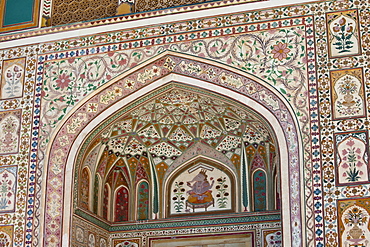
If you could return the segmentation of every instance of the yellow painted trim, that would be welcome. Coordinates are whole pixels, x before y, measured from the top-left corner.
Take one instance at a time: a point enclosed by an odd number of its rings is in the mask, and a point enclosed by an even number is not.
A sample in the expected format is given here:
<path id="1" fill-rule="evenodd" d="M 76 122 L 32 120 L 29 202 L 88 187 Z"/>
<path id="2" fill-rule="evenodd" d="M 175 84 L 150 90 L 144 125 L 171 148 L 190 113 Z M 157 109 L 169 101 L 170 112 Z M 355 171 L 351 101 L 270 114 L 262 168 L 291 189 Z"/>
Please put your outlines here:
<path id="1" fill-rule="evenodd" d="M 2 18 L 0 18 L 0 33 L 3 32 L 8 32 L 13 31 L 30 28 L 33 27 L 37 27 L 39 22 L 39 14 L 40 0 L 35 0 L 35 3 L 33 8 L 33 12 L 32 21 L 30 22 L 15 24 L 3 27 L 3 22 L 5 7 L 5 1 L 1 1 L 0 6 L 0 16 L 1 14 Z"/>

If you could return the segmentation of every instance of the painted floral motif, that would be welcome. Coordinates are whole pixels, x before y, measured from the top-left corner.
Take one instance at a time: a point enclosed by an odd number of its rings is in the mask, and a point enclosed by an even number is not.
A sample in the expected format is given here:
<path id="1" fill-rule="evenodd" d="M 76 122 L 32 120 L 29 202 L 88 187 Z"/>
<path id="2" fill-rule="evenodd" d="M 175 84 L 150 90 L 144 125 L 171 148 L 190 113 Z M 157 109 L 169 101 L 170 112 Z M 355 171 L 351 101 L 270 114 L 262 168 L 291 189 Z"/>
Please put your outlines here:
<path id="1" fill-rule="evenodd" d="M 356 205 L 352 205 L 343 212 L 341 219 L 343 224 L 345 228 L 341 237 L 342 246 L 356 246 L 360 247 L 367 246 L 370 242 L 370 232 L 368 228 L 369 222 L 369 214 L 366 209 Z"/>
<path id="2" fill-rule="evenodd" d="M 137 208 L 138 215 L 137 219 L 140 220 L 145 220 L 149 219 L 149 186 L 147 182 L 144 181 L 140 183 L 138 187 L 138 210 Z"/>
<path id="3" fill-rule="evenodd" d="M 95 238 L 94 234 L 90 233 L 92 234 L 89 234 L 88 245 L 88 247 L 95 247 Z"/>
<path id="4" fill-rule="evenodd" d="M 10 115 L 6 117 L 0 122 L 0 153 L 13 153 L 18 151 L 18 130 L 20 125 L 19 120 L 16 116 L 12 115 Z"/>
<path id="5" fill-rule="evenodd" d="M 225 208 L 227 207 L 228 199 L 229 199 L 228 196 L 230 195 L 227 190 L 227 188 L 230 186 L 226 184 L 226 177 L 221 177 L 217 179 L 217 184 L 215 188 L 217 191 L 216 198 L 218 199 L 216 200 L 219 208 Z"/>
<path id="6" fill-rule="evenodd" d="M 59 75 L 57 80 L 56 81 L 56 89 L 61 89 L 63 90 L 64 88 L 68 88 L 70 81 L 71 83 L 70 76 L 64 73 L 60 75 Z"/>
<path id="7" fill-rule="evenodd" d="M 328 33 L 330 42 L 329 49 L 331 57 L 345 56 L 359 54 L 360 52 L 360 45 L 358 35 L 357 10 L 346 10 L 348 11 L 329 13 L 327 14 L 328 22 L 328 28 L 331 30 Z"/>
<path id="8" fill-rule="evenodd" d="M 12 243 L 11 237 L 7 234 L 3 232 L 0 232 L 0 247 L 10 247 L 11 245 L 11 241 Z"/>
<path id="9" fill-rule="evenodd" d="M 15 203 L 16 187 L 16 176 L 15 178 L 16 171 L 16 167 L 7 167 L 9 168 L 4 168 L 0 169 L 0 212 L 5 212 L 9 211 L 14 210 Z"/>
<path id="10" fill-rule="evenodd" d="M 290 50 L 290 49 L 286 47 L 289 46 L 285 43 L 283 43 L 279 42 L 278 44 L 273 46 L 273 50 L 271 52 L 275 55 L 272 57 L 281 61 L 284 59 L 286 59 Z"/>
<path id="11" fill-rule="evenodd" d="M 267 207 L 266 200 L 266 175 L 264 171 L 258 170 L 253 175 L 253 180 L 254 200 L 254 211 L 262 211 L 266 210 L 266 205 Z"/>
<path id="12" fill-rule="evenodd" d="M 138 247 L 139 245 L 137 243 L 129 241 L 125 241 L 121 243 L 120 243 L 114 246 L 117 247 Z"/>
<path id="13" fill-rule="evenodd" d="M 101 238 L 100 241 L 100 247 L 106 247 L 107 246 L 106 241 L 105 239 Z"/>
<path id="14" fill-rule="evenodd" d="M 81 182 L 82 180 L 80 191 L 81 195 L 80 196 L 81 199 L 80 206 L 85 209 L 89 210 L 89 197 L 90 191 L 89 187 L 90 179 L 89 172 L 87 168 L 84 168 L 81 175 Z"/>
<path id="15" fill-rule="evenodd" d="M 103 206 L 103 218 L 108 220 L 110 219 L 109 215 L 109 211 L 110 203 L 109 205 L 110 197 L 109 192 L 110 192 L 108 184 L 107 183 L 104 187 L 104 191 Z"/>
<path id="16" fill-rule="evenodd" d="M 120 73 L 134 66 L 140 61 L 147 58 L 148 55 L 153 55 L 152 51 L 145 52 L 140 50 L 130 53 L 108 52 L 102 55 L 93 55 L 81 57 L 73 57 L 63 60 L 53 61 L 45 63 L 45 79 L 43 82 L 43 89 L 41 93 L 43 108 L 43 124 L 42 128 L 44 133 L 50 133 L 56 125 L 70 109 L 80 101 L 84 97 L 106 83 Z M 102 99 L 108 101 L 118 93 L 115 90 L 110 92 L 107 99 Z M 42 145 L 46 145 L 47 139 L 44 139 Z"/>
<path id="17" fill-rule="evenodd" d="M 276 231 L 272 233 L 266 235 L 265 242 L 266 240 L 267 246 L 265 247 L 281 247 L 282 245 L 282 232 L 280 231 Z"/>
<path id="18" fill-rule="evenodd" d="M 129 194 L 128 190 L 124 187 L 121 187 L 117 192 L 115 199 L 115 222 L 117 222 L 128 221 L 129 215 Z"/>
<path id="19" fill-rule="evenodd" d="M 344 95 L 342 100 L 338 100 L 335 105 L 337 110 L 340 115 L 349 116 L 355 116 L 359 114 L 359 113 L 363 113 L 363 102 L 361 98 L 359 97 L 354 97 L 359 95 L 358 94 L 361 85 L 350 76 L 345 76 L 339 83 L 338 85 L 339 93 L 343 95 Z"/>
<path id="20" fill-rule="evenodd" d="M 6 70 L 5 75 L 5 83 L 2 89 L 1 97 L 2 99 L 18 97 L 22 96 L 23 86 L 22 80 L 23 78 L 24 70 L 18 65 L 14 65 Z"/>
<path id="21" fill-rule="evenodd" d="M 84 241 L 84 231 L 81 227 L 77 227 L 76 230 L 76 239 L 78 242 L 83 243 Z"/>
<path id="22" fill-rule="evenodd" d="M 342 17 L 338 19 L 340 20 L 335 21 L 333 29 L 334 33 L 334 37 L 336 41 L 333 44 L 338 51 L 338 53 L 349 52 L 351 48 L 353 48 L 354 43 L 351 39 L 354 33 L 354 27 L 353 23 L 347 23 L 346 18 Z"/>
<path id="23" fill-rule="evenodd" d="M 365 115 L 365 108 L 364 93 L 362 82 L 362 71 L 361 67 L 356 69 L 345 70 L 337 71 L 333 71 L 330 73 L 332 81 L 334 88 L 332 95 L 334 102 L 333 106 L 334 114 L 335 119 L 341 118 L 356 117 L 360 117 Z"/>
<path id="24" fill-rule="evenodd" d="M 350 136 L 342 141 L 338 146 L 338 155 L 340 159 L 340 164 L 339 162 L 338 169 L 339 183 L 352 183 L 368 181 L 368 176 L 367 161 L 365 161 L 365 157 L 367 160 L 366 144 L 360 139 Z"/>
<path id="25" fill-rule="evenodd" d="M 185 193 L 184 182 L 175 182 L 173 192 L 174 194 L 172 198 L 175 211 L 178 212 L 182 212 L 183 208 L 184 210 L 185 202 L 185 196 L 184 198 Z"/>

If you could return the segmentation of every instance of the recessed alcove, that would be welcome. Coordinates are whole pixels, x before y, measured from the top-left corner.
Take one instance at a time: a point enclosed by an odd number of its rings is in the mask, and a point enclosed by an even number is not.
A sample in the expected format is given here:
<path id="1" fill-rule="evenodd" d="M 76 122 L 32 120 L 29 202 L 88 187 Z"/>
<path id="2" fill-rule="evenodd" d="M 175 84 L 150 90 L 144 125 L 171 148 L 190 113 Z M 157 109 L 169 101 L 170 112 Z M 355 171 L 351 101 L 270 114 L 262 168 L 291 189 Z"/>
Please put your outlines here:
<path id="1" fill-rule="evenodd" d="M 96 224 L 112 234 L 134 230 L 143 231 L 154 228 L 183 226 L 212 225 L 222 222 L 234 223 L 273 222 L 280 225 L 280 179 L 279 148 L 276 144 L 276 136 L 270 124 L 265 117 L 249 107 L 226 96 L 174 81 L 164 86 L 150 92 L 121 108 L 94 127 L 80 145 L 77 161 L 75 165 L 74 215 L 83 221 Z"/>

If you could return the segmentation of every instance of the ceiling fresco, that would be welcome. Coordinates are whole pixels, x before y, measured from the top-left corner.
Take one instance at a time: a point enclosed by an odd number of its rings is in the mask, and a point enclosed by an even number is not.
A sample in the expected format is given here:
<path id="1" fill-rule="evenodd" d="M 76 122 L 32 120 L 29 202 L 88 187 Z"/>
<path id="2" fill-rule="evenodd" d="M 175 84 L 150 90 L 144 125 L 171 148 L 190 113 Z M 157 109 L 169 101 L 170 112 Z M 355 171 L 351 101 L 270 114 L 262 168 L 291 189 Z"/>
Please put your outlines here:
<path id="1" fill-rule="evenodd" d="M 108 220 L 114 216 L 108 216 L 108 209 L 99 213 L 99 192 L 104 189 L 96 189 L 102 181 L 112 187 L 127 186 L 127 191 L 142 180 L 149 181 L 150 186 L 158 180 L 160 190 L 162 191 L 167 180 L 173 173 L 189 161 L 177 161 L 178 157 L 190 154 L 191 158 L 204 157 L 202 161 L 192 161 L 193 167 L 189 166 L 190 173 L 197 170 L 201 176 L 211 172 L 215 169 L 221 171 L 211 174 L 217 174 L 219 185 L 214 187 L 218 189 L 226 182 L 226 176 L 241 176 L 243 153 L 246 151 L 250 168 L 248 174 L 259 168 L 269 173 L 276 173 L 274 137 L 271 133 L 270 126 L 263 117 L 247 107 L 219 95 L 209 93 L 189 87 L 174 87 L 170 90 L 159 93 L 120 117 L 95 135 L 90 135 L 81 146 L 90 146 L 85 150 L 83 162 L 77 164 L 76 172 L 87 166 L 96 185 L 93 207 L 90 201 L 84 191 L 91 191 L 86 183 L 89 179 L 88 171 L 84 169 L 82 173 L 76 175 L 80 192 L 74 191 L 81 197 L 79 207 L 101 215 Z M 206 161 L 211 158 L 223 165 L 214 168 L 214 161 Z M 182 178 L 190 181 L 193 174 L 183 175 Z M 233 187 L 234 199 L 240 198 Z M 223 208 L 225 208 L 227 198 L 223 197 Z M 221 195 L 230 194 L 229 190 L 224 190 Z M 265 211 L 267 207 L 265 202 L 261 210 Z M 224 169 L 231 171 L 222 176 Z M 115 178 L 117 171 L 121 174 L 119 178 Z M 126 221 L 135 217 L 126 216 Z M 114 113 L 109 119 L 116 119 Z M 165 197 L 161 191 L 159 198 Z M 160 217 L 164 217 L 165 213 L 160 213 Z M 143 218 L 152 218 L 148 215 Z M 231 205 L 226 206 L 231 209 Z"/>

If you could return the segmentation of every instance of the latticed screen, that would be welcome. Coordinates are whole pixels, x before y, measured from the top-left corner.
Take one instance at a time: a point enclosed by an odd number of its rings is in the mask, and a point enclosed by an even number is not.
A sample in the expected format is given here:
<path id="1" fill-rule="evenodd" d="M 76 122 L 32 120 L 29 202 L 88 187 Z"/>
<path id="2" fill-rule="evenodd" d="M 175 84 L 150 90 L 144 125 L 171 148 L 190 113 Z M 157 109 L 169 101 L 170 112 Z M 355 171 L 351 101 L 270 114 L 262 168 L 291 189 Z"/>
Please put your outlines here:
<path id="1" fill-rule="evenodd" d="M 118 5 L 118 1 L 116 0 L 60 0 L 54 0 L 53 4 L 51 24 L 53 26 L 91 20 L 104 18 L 114 16 Z"/>
<path id="2" fill-rule="evenodd" d="M 149 0 L 136 0 L 135 3 L 135 8 L 136 12 L 151 11 L 151 10 L 167 8 L 177 6 L 193 4 L 205 2 L 208 0 L 174 0 L 170 1 L 164 0 L 155 0 L 157 1 Z"/>

